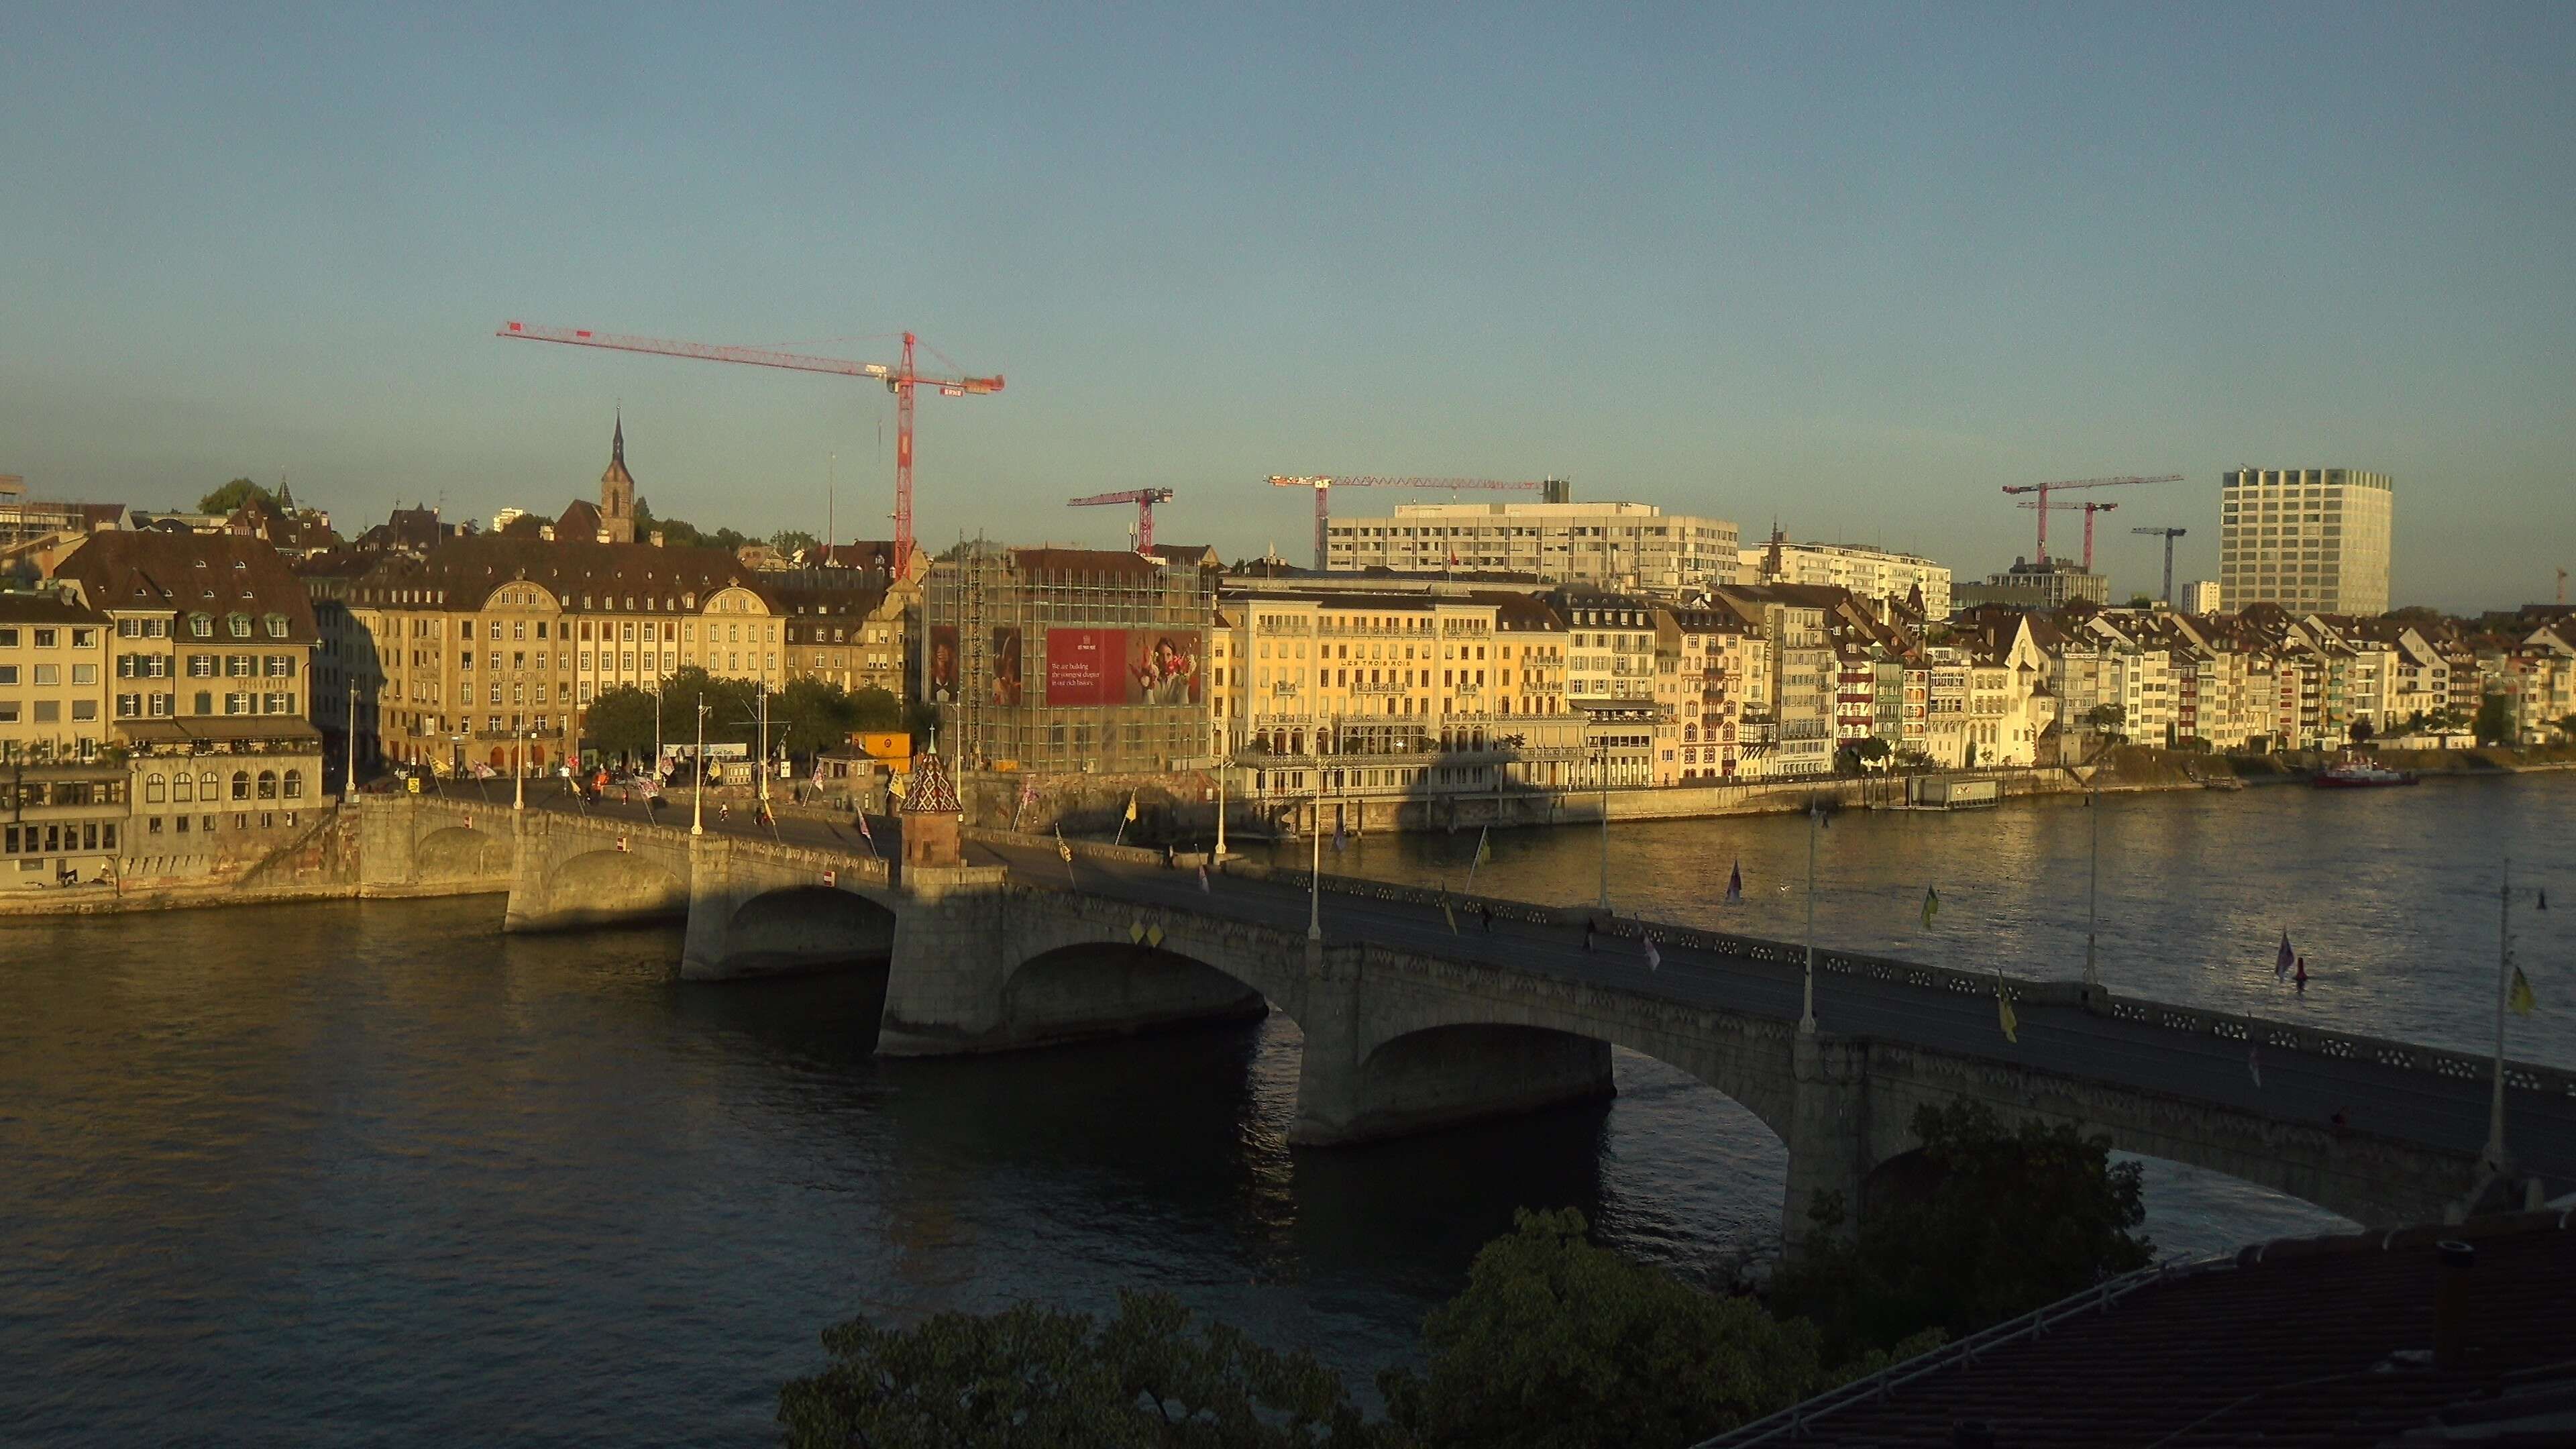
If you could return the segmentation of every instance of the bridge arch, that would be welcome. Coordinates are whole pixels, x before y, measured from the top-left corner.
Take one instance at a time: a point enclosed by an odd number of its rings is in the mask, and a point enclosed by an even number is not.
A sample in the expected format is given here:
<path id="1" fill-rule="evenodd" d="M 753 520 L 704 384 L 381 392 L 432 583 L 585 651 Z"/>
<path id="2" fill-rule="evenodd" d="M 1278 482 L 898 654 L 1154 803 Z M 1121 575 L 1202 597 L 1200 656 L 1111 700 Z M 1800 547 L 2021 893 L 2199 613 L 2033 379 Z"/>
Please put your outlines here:
<path id="1" fill-rule="evenodd" d="M 1568 1007 L 1551 1011 L 1520 1003 L 1485 1002 L 1471 993 L 1421 993 L 1403 1010 L 1390 1011 L 1361 1058 L 1357 1082 L 1363 1111 L 1405 1115 L 1400 1107 L 1378 1107 L 1419 1092 L 1442 1092 L 1437 1073 L 1478 1061 L 1492 1064 L 1487 1080 L 1495 1100 L 1509 1103 L 1515 1070 L 1534 1076 L 1554 1069 L 1560 1077 L 1587 1061 L 1596 1061 L 1606 1091 L 1612 1047 L 1628 1049 L 1673 1067 L 1740 1105 L 1785 1142 L 1790 1135 L 1795 1089 L 1790 1068 L 1789 1027 L 1732 1020 L 1719 1030 L 1652 1011 L 1608 1015 Z"/>
<path id="2" fill-rule="evenodd" d="M 691 903 L 687 882 L 648 852 L 595 849 L 570 856 L 547 873 L 543 897 L 549 906 L 542 921 L 543 927 L 556 928 L 664 917 L 686 917 Z"/>
<path id="3" fill-rule="evenodd" d="M 455 825 L 432 830 L 417 841 L 413 847 L 414 878 L 422 883 L 481 878 L 509 871 L 514 858 L 512 841 L 469 826 Z"/>
<path id="4" fill-rule="evenodd" d="M 890 908 L 857 892 L 827 886 L 802 884 L 757 894 L 735 906 L 726 922 L 724 963 L 728 974 L 763 974 L 803 969 L 828 963 L 890 958 L 898 919 Z"/>
<path id="5" fill-rule="evenodd" d="M 1020 962 L 1004 981 L 1001 1000 L 1004 1029 L 1020 1039 L 1068 1039 L 1141 1033 L 1182 1025 L 1262 1018 L 1270 1008 L 1264 992 L 1236 975 L 1189 954 L 1122 938 L 1056 945 Z"/>

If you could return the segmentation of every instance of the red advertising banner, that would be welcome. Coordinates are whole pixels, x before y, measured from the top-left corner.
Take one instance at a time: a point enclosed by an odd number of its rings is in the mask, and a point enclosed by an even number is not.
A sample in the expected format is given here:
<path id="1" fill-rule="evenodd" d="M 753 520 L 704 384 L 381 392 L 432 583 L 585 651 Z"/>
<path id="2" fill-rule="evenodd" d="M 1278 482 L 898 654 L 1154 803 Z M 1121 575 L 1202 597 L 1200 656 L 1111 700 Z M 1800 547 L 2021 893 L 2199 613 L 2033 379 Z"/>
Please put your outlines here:
<path id="1" fill-rule="evenodd" d="M 1049 707 L 1151 704 L 1178 705 L 1199 703 L 1203 695 L 1199 661 L 1201 635 L 1190 631 L 1134 631 L 1119 629 L 1058 628 L 1047 630 L 1046 703 Z"/>
<path id="2" fill-rule="evenodd" d="M 1050 707 L 1115 705 L 1126 701 L 1125 666 L 1127 650 L 1127 631 L 1115 629 L 1052 628 L 1046 634 L 1046 702 Z"/>

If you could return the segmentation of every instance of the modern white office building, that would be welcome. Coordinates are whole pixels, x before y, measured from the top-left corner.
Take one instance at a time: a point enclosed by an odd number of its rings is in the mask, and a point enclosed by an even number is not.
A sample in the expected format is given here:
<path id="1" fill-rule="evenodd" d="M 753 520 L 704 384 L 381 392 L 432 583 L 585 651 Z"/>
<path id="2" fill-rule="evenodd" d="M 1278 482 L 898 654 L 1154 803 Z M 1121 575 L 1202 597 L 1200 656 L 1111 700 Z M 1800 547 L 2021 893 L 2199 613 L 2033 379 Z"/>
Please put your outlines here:
<path id="1" fill-rule="evenodd" d="M 2181 612 L 2197 616 L 2220 612 L 2222 598 L 2220 586 L 2216 580 L 2194 580 L 2185 584 L 2180 591 L 2182 596 L 2179 604 Z"/>
<path id="2" fill-rule="evenodd" d="M 1737 582 L 1739 531 L 1733 521 L 1668 513 L 1644 502 L 1568 502 L 1399 504 L 1392 516 L 1332 518 L 1327 534 L 1327 568 L 1335 572 L 1376 568 L 1437 573 L 1443 570 L 1528 573 L 1553 582 L 1664 592 Z"/>
<path id="3" fill-rule="evenodd" d="M 1913 589 L 1921 589 L 1926 618 L 1946 620 L 1951 610 L 1952 570 L 1926 558 L 1861 546 L 1790 542 L 1776 537 L 1766 545 L 1738 550 L 1742 582 L 1841 587 L 1865 599 L 1907 598 Z"/>
<path id="4" fill-rule="evenodd" d="M 2242 469 L 2222 474 L 2220 587 L 2223 609 L 2236 612 L 2253 603 L 2275 603 L 2292 612 L 2373 616 L 2388 610 L 2394 488 L 2388 475 L 2344 469 Z"/>

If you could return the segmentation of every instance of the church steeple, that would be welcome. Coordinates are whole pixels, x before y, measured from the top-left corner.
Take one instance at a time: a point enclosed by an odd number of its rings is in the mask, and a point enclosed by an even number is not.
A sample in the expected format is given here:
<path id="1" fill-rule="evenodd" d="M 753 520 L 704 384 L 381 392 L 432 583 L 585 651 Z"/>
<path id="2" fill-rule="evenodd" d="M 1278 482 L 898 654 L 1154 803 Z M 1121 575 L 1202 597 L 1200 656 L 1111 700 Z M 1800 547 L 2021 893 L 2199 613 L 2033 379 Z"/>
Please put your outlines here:
<path id="1" fill-rule="evenodd" d="M 600 483 L 600 530 L 608 542 L 626 543 L 635 541 L 634 495 L 635 483 L 627 468 L 623 455 L 622 407 L 617 416 L 612 436 L 612 457 Z"/>

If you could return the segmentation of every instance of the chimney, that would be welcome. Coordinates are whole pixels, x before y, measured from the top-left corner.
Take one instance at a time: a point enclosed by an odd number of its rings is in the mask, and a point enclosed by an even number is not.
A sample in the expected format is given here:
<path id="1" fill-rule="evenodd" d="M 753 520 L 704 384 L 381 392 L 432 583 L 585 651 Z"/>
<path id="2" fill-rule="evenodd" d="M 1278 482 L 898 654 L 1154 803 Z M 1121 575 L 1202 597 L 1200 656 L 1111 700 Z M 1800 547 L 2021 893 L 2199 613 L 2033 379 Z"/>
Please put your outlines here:
<path id="1" fill-rule="evenodd" d="M 2464 1366 L 2471 1318 L 2471 1275 L 2476 1259 L 2474 1245 L 2458 1240 L 2443 1240 L 2436 1244 L 2441 1264 L 2437 1281 L 2434 1310 L 2434 1365 L 2437 1370 L 2450 1371 Z"/>
<path id="2" fill-rule="evenodd" d="M 650 532 L 649 539 L 650 545 L 657 548 L 664 547 L 665 535 L 663 530 L 655 529 Z"/>

